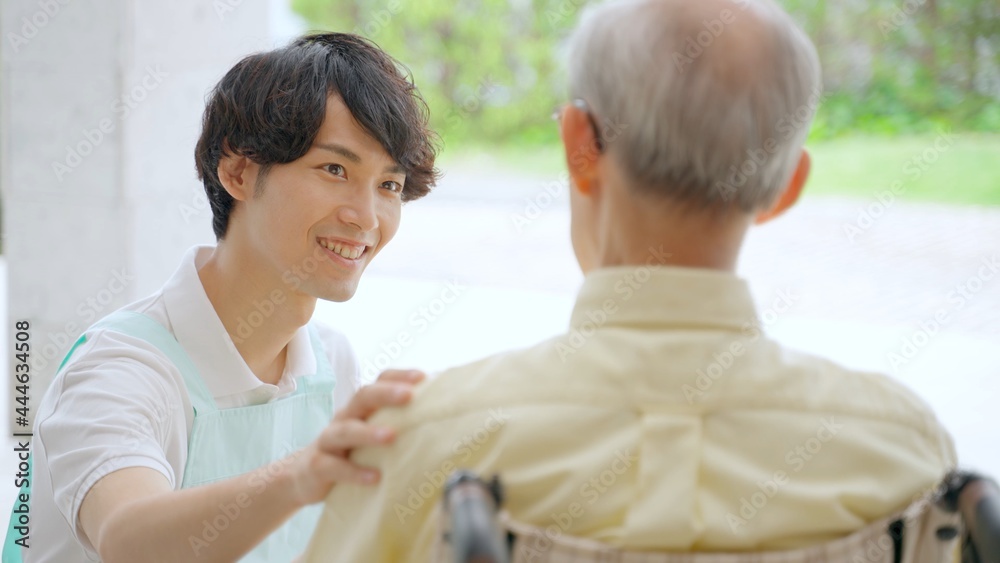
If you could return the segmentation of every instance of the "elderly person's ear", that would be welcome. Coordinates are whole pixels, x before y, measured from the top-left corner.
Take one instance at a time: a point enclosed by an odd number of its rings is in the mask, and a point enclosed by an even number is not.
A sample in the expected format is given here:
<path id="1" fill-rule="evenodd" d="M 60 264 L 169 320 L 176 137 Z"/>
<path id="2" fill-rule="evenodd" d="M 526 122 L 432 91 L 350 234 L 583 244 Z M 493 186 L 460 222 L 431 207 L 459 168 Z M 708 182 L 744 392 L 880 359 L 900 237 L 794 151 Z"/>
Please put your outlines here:
<path id="1" fill-rule="evenodd" d="M 811 159 L 807 150 L 803 149 L 797 166 L 788 184 L 775 203 L 769 210 L 760 212 L 755 216 L 754 224 L 761 224 L 771 220 L 783 213 L 796 203 L 801 194 L 808 177 L 811 167 Z"/>
<path id="2" fill-rule="evenodd" d="M 602 153 L 592 118 L 585 109 L 573 104 L 568 104 L 561 110 L 560 119 L 560 133 L 563 143 L 567 165 L 567 169 L 572 182 L 582 194 L 590 194 L 599 172 L 598 161 Z"/>

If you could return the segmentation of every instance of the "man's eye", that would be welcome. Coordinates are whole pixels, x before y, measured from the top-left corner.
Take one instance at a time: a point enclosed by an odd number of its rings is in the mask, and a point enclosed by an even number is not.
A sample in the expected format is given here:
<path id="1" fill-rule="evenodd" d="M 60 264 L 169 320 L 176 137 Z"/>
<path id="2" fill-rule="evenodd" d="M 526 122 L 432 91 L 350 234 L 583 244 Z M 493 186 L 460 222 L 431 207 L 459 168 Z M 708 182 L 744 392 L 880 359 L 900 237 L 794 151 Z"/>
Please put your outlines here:
<path id="1" fill-rule="evenodd" d="M 394 193 L 402 193 L 403 187 L 400 183 L 393 181 L 387 181 L 382 184 L 382 187 L 391 191 Z"/>
<path id="2" fill-rule="evenodd" d="M 338 164 L 329 164 L 324 167 L 324 169 L 334 175 L 339 176 L 343 176 L 345 171 L 343 166 Z"/>

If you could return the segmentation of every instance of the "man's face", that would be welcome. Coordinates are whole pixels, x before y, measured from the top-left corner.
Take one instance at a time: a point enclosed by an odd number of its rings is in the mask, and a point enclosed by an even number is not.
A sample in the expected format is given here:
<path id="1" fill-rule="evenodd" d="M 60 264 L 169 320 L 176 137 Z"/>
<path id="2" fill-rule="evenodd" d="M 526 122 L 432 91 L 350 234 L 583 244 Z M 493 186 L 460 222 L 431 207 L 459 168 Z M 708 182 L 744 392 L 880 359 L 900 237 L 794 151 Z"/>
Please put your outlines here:
<path id="1" fill-rule="evenodd" d="M 386 152 L 380 144 L 359 126 L 338 96 L 328 98 L 325 119 L 311 148 L 304 156 L 290 163 L 273 166 L 261 180 L 254 197 L 242 203 L 244 230 L 255 255 L 276 269 L 285 287 L 325 300 L 343 302 L 354 295 L 361 275 L 368 264 L 396 233 L 400 219 L 402 190 L 406 177 L 402 169 Z"/>

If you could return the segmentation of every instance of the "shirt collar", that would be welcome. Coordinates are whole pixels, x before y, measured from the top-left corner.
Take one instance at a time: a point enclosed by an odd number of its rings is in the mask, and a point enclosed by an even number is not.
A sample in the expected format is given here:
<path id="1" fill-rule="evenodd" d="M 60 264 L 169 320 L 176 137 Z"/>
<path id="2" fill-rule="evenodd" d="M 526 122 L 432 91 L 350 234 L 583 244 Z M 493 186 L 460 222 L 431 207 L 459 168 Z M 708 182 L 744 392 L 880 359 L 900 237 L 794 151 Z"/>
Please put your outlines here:
<path id="1" fill-rule="evenodd" d="M 720 329 L 738 331 L 756 322 L 756 313 L 754 303 L 746 282 L 731 273 L 714 270 L 666 266 L 620 266 L 594 270 L 586 276 L 571 316 L 570 328 L 583 331 L 602 326 L 671 327 Z M 587 322 L 594 326 L 590 329 L 586 328 Z"/>
<path id="2" fill-rule="evenodd" d="M 210 244 L 189 249 L 175 272 L 162 291 L 166 311 L 174 336 L 189 355 L 211 394 L 217 399 L 235 395 L 246 395 L 246 403 L 265 402 L 294 391 L 296 377 L 315 373 L 317 365 L 307 326 L 300 327 L 289 341 L 285 369 L 277 385 L 267 384 L 257 378 L 241 356 L 208 297 L 198 274 L 198 269 L 206 263 L 215 247 Z"/>

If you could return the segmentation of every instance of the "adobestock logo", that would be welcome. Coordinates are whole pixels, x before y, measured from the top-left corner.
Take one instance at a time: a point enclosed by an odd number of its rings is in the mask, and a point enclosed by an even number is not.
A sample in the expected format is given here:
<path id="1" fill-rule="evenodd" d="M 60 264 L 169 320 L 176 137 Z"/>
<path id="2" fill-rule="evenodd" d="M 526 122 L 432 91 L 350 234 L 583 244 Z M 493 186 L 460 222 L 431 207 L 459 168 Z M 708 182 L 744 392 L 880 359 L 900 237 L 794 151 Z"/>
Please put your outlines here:
<path id="1" fill-rule="evenodd" d="M 992 280 L 1000 275 L 1000 255 L 995 254 L 981 258 L 981 264 L 976 273 L 955 286 L 946 296 L 947 302 L 950 306 L 937 310 L 932 318 L 921 320 L 918 324 L 918 328 L 902 339 L 899 346 L 887 353 L 886 357 L 894 373 L 898 375 L 901 367 L 908 364 L 918 356 L 921 351 L 930 345 L 934 337 L 947 327 L 953 318 L 952 314 L 965 308 Z"/>
<path id="2" fill-rule="evenodd" d="M 549 182 L 533 197 L 526 199 L 524 209 L 518 213 L 511 214 L 510 218 L 517 233 L 521 234 L 530 223 L 542 216 L 546 209 L 561 198 L 562 194 L 568 194 L 569 185 L 571 180 L 568 172 L 564 172 L 556 179 Z M 604 153 L 595 146 L 581 147 L 574 151 L 569 160 L 575 167 L 588 168 L 610 149 L 611 145 L 618 140 L 629 125 L 616 119 L 603 120 L 603 124 L 599 129 L 599 135 L 605 146 Z"/>
<path id="3" fill-rule="evenodd" d="M 40 0 L 38 4 L 39 10 L 27 17 L 22 18 L 20 33 L 7 33 L 8 42 L 15 53 L 19 53 L 21 48 L 25 46 L 41 32 L 61 11 L 63 7 L 69 5 L 73 0 Z"/>
<path id="4" fill-rule="evenodd" d="M 405 524 L 406 520 L 422 508 L 427 501 L 438 502 L 445 483 L 450 475 L 470 460 L 474 453 L 479 451 L 491 438 L 495 433 L 501 430 L 510 419 L 510 415 L 504 412 L 502 408 L 488 410 L 488 416 L 480 427 L 470 434 L 463 437 L 454 444 L 452 450 L 454 456 L 461 459 L 447 459 L 436 469 L 423 472 L 424 480 L 418 485 L 410 487 L 407 491 L 408 495 L 405 502 L 395 502 L 393 508 L 400 524 Z"/>
<path id="5" fill-rule="evenodd" d="M 907 23 L 910 18 L 926 4 L 927 0 L 905 0 L 901 6 L 895 5 L 893 7 L 891 16 L 879 21 L 878 26 L 883 38 L 887 38 L 891 34 Z"/>
<path id="6" fill-rule="evenodd" d="M 714 41 L 726 31 L 727 27 L 735 22 L 737 18 L 735 13 L 729 9 L 723 9 L 717 18 L 706 20 L 702 20 L 703 30 L 693 37 L 688 37 L 685 42 L 685 47 L 683 51 L 675 51 L 672 56 L 675 67 L 681 74 L 714 43 Z M 748 0 L 739 0 L 737 3 L 740 10 L 746 10 L 749 4 Z"/>
<path id="7" fill-rule="evenodd" d="M 384 9 L 374 12 L 366 23 L 357 26 L 351 31 L 356 35 L 372 38 L 376 37 L 391 21 L 393 17 L 402 11 L 402 4 L 400 0 L 391 0 Z"/>
<path id="8" fill-rule="evenodd" d="M 573 16 L 586 0 L 564 0 L 557 5 L 546 11 L 546 18 L 549 25 L 555 25 L 568 18 Z"/>
<path id="9" fill-rule="evenodd" d="M 212 6 L 216 14 L 220 21 L 224 21 L 228 16 L 231 13 L 243 4 L 244 0 L 213 0 Z"/>
<path id="10" fill-rule="evenodd" d="M 78 320 L 82 320 L 82 325 L 74 321 L 67 322 L 58 332 L 46 334 L 48 342 L 41 346 L 37 353 L 32 356 L 32 369 L 39 371 L 46 368 L 52 360 L 60 360 L 76 338 L 92 324 L 105 314 L 109 313 L 116 297 L 125 291 L 136 278 L 126 268 L 111 271 L 111 277 L 102 289 L 95 294 L 80 302 L 75 309 Z"/>
<path id="11" fill-rule="evenodd" d="M 100 119 L 94 128 L 84 128 L 81 133 L 82 138 L 74 144 L 65 146 L 66 154 L 62 161 L 55 161 L 51 163 L 52 170 L 59 182 L 81 165 L 86 157 L 93 153 L 117 128 L 119 122 L 126 120 L 142 101 L 147 99 L 150 93 L 161 85 L 163 80 L 170 75 L 157 66 L 146 66 L 146 73 L 125 95 L 113 100 L 111 104 L 111 110 L 117 117 L 117 121 L 107 117 Z"/>
<path id="12" fill-rule="evenodd" d="M 437 296 L 418 308 L 410 315 L 407 323 L 416 330 L 405 328 L 400 330 L 390 339 L 381 343 L 379 352 L 372 358 L 367 360 L 362 371 L 364 381 L 374 381 L 381 372 L 387 368 L 395 361 L 410 347 L 416 342 L 418 336 L 426 332 L 432 324 L 442 317 L 445 313 L 462 295 L 469 288 L 455 279 L 446 283 Z"/>
<path id="13" fill-rule="evenodd" d="M 745 150 L 747 157 L 741 163 L 730 165 L 728 181 L 717 181 L 715 188 L 722 200 L 727 202 L 731 200 L 744 185 L 760 173 L 774 156 L 786 148 L 788 143 L 809 121 L 822 101 L 823 97 L 822 89 L 816 89 L 810 95 L 806 103 L 784 115 L 775 122 L 776 136 L 767 139 L 758 146 Z"/>
<path id="14" fill-rule="evenodd" d="M 461 103 L 452 106 L 449 110 L 447 120 L 449 126 L 454 127 L 458 126 L 462 121 L 480 110 L 483 106 L 497 91 L 501 86 L 499 82 L 495 81 L 491 75 L 486 75 L 474 88 L 470 87 L 466 88 L 466 95 L 462 98 Z"/>
<path id="15" fill-rule="evenodd" d="M 727 513 L 726 519 L 733 534 L 739 534 L 748 523 L 764 510 L 773 498 L 792 481 L 792 475 L 800 472 L 821 453 L 825 446 L 841 432 L 845 425 L 837 422 L 834 417 L 820 418 L 820 425 L 813 435 L 800 444 L 787 451 L 783 460 L 790 471 L 775 470 L 770 478 L 755 482 L 756 490 L 740 498 L 739 503 L 740 507 L 736 513 L 732 512 Z"/>
<path id="16" fill-rule="evenodd" d="M 559 355 L 561 361 L 565 363 L 568 357 L 584 347 L 587 341 L 620 310 L 620 305 L 630 300 L 636 292 L 651 279 L 652 273 L 667 264 L 673 253 L 665 252 L 661 244 L 658 248 L 648 247 L 648 254 L 645 264 L 636 267 L 617 280 L 614 286 L 616 297 L 604 300 L 599 307 L 587 310 L 583 314 L 587 319 L 578 322 L 565 337 L 556 343 L 555 348 Z"/>
<path id="17" fill-rule="evenodd" d="M 793 308 L 800 298 L 790 287 L 778 291 L 770 306 L 762 311 L 760 315 L 742 326 L 742 336 L 735 338 L 711 354 L 711 360 L 704 369 L 696 369 L 696 376 L 693 381 L 694 385 L 684 383 L 682 390 L 689 405 L 693 404 L 711 390 L 714 385 L 730 368 L 739 363 L 740 358 L 764 335 L 763 328 L 771 325 Z"/>
<path id="18" fill-rule="evenodd" d="M 517 545 L 516 550 L 517 560 L 530 562 L 548 560 L 542 556 L 555 545 L 556 540 L 564 534 L 569 533 L 575 522 L 585 514 L 588 507 L 593 505 L 618 482 L 620 477 L 633 470 L 633 466 L 639 461 L 639 455 L 631 453 L 634 451 L 630 448 L 625 450 L 616 450 L 611 462 L 599 473 L 583 483 L 579 489 L 578 499 L 569 503 L 563 511 L 550 513 L 549 517 L 553 523 L 546 526 L 542 534 L 533 536 Z"/>
<path id="19" fill-rule="evenodd" d="M 901 196 L 908 190 L 903 180 L 896 180 L 887 189 L 879 191 L 873 194 L 876 200 L 859 209 L 855 221 L 851 223 L 846 223 L 842 225 L 845 235 L 852 244 L 856 242 L 857 238 L 870 230 L 880 218 L 884 216 L 894 205 L 897 200 L 897 196 Z M 909 181 L 917 181 L 954 145 L 956 138 L 951 132 L 940 131 L 931 144 L 925 148 L 919 153 L 907 159 L 902 167 L 902 171 Z"/>

